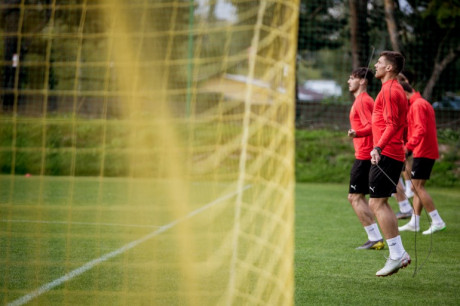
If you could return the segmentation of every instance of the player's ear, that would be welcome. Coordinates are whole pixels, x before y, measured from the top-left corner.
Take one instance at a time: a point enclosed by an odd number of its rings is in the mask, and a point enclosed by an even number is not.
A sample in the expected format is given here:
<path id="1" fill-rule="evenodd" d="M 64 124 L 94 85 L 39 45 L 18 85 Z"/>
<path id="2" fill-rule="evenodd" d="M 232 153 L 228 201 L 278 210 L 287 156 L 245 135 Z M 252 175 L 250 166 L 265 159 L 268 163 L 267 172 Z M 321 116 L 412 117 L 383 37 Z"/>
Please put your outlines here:
<path id="1" fill-rule="evenodd" d="M 392 65 L 386 65 L 385 69 L 387 70 L 385 71 L 391 71 L 392 69 Z"/>

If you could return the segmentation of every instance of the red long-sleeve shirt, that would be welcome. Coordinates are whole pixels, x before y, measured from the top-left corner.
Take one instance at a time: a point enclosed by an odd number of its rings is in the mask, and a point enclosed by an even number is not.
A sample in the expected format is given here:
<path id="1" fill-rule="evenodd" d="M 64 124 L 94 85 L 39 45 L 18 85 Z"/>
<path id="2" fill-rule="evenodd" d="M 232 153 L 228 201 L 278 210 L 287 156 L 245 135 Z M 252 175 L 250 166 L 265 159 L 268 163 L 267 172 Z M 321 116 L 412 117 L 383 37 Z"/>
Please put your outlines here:
<path id="1" fill-rule="evenodd" d="M 404 146 L 404 130 L 407 125 L 408 101 L 403 89 L 396 79 L 391 79 L 382 84 L 381 90 L 375 100 L 372 118 L 372 130 L 374 146 L 382 148 L 382 154 L 399 161 L 404 161 L 405 157 Z"/>
<path id="2" fill-rule="evenodd" d="M 362 92 L 356 97 L 351 109 L 349 117 L 350 121 L 351 127 L 356 133 L 356 137 L 353 138 L 353 142 L 355 151 L 355 155 L 356 159 L 363 160 L 370 160 L 371 158 L 370 153 L 373 147 L 372 134 L 372 111 L 374 106 L 374 102 L 372 98 L 366 92 Z"/>
<path id="3" fill-rule="evenodd" d="M 406 145 L 407 150 L 412 151 L 415 158 L 426 158 L 435 159 L 439 158 L 438 144 L 437 140 L 436 123 L 434 110 L 430 103 L 424 99 L 422 97 L 418 91 L 412 95 L 409 101 L 410 105 L 407 120 L 408 118 L 408 141 Z"/>

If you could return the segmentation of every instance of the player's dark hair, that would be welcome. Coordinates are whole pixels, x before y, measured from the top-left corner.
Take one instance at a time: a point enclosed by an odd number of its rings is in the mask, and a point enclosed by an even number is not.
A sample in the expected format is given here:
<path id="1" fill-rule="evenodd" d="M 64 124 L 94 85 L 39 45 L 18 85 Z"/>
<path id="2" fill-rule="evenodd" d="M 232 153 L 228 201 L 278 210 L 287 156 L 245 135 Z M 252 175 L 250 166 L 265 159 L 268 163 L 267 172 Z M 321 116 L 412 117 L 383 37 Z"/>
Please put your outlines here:
<path id="1" fill-rule="evenodd" d="M 410 83 L 409 81 L 403 73 L 402 72 L 397 75 L 397 79 L 399 83 L 405 82 Z"/>
<path id="2" fill-rule="evenodd" d="M 404 69 L 399 73 L 403 75 L 409 84 L 415 84 L 416 79 L 416 75 L 412 71 L 407 69 Z"/>
<path id="3" fill-rule="evenodd" d="M 367 67 L 360 67 L 355 69 L 354 69 L 351 74 L 352 76 L 357 78 L 362 79 L 366 78 L 368 85 L 367 83 L 368 87 L 371 83 L 374 77 L 374 74 L 372 70 Z"/>
<path id="4" fill-rule="evenodd" d="M 384 51 L 380 53 L 380 56 L 383 56 L 393 67 L 393 72 L 397 74 L 398 74 L 403 70 L 405 62 L 405 58 L 404 57 L 401 53 L 394 51 Z"/>
<path id="5" fill-rule="evenodd" d="M 404 91 L 408 93 L 412 93 L 413 91 L 413 89 L 410 84 L 404 81 L 401 81 L 399 82 L 402 87 L 403 87 Z"/>

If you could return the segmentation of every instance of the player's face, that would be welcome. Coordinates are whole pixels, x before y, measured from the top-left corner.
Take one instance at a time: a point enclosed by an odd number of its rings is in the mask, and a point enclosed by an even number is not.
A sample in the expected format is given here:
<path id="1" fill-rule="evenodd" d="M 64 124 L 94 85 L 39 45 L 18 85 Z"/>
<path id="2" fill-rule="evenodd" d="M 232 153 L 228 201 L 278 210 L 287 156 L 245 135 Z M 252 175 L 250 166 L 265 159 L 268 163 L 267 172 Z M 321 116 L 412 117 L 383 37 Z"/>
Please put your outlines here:
<path id="1" fill-rule="evenodd" d="M 386 57 L 381 56 L 378 60 L 376 64 L 374 65 L 375 71 L 375 77 L 378 79 L 380 79 L 384 77 L 391 67 L 388 66 L 390 66 L 387 62 L 385 58 Z"/>
<path id="2" fill-rule="evenodd" d="M 348 80 L 349 91 L 352 93 L 356 92 L 359 88 L 360 84 L 360 79 L 352 75 L 351 74 Z"/>

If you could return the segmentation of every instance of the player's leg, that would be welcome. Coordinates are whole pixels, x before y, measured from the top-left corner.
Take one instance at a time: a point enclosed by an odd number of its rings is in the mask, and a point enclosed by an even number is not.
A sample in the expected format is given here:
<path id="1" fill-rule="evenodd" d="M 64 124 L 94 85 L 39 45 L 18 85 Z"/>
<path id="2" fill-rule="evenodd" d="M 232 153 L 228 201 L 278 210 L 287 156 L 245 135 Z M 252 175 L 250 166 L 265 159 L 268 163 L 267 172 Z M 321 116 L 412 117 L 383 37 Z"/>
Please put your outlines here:
<path id="1" fill-rule="evenodd" d="M 382 277 L 391 275 L 395 273 L 400 269 L 405 267 L 410 264 L 411 258 L 405 250 L 402 243 L 401 237 L 398 232 L 397 221 L 396 217 L 388 203 L 388 198 L 371 198 L 369 202 L 382 230 L 383 233 L 390 251 L 390 255 L 387 260 L 383 268 L 376 272 L 376 276 L 382 276 Z"/>
<path id="2" fill-rule="evenodd" d="M 361 224 L 365 227 L 375 223 L 374 216 L 370 209 L 364 194 L 351 193 L 348 195 L 348 199 Z"/>
<path id="3" fill-rule="evenodd" d="M 420 199 L 417 194 L 414 194 L 413 203 L 413 208 L 414 212 L 411 216 L 411 218 L 409 222 L 402 226 L 398 228 L 400 232 L 403 231 L 414 231 L 418 232 L 420 229 L 420 215 L 423 207 L 421 203 Z"/>
<path id="4" fill-rule="evenodd" d="M 430 216 L 432 221 L 430 228 L 423 232 L 424 236 L 425 235 L 444 230 L 447 227 L 436 208 L 432 198 L 425 188 L 425 184 L 426 180 L 412 179 L 414 189 L 415 189 L 420 203 L 419 206 L 423 206 L 427 212 Z M 421 212 L 421 207 L 420 210 Z"/>
<path id="5" fill-rule="evenodd" d="M 403 174 L 405 189 L 405 194 L 407 198 L 410 198 L 414 196 L 414 194 L 412 190 L 412 182 L 409 175 L 408 175 L 406 171 L 404 171 Z"/>
<path id="6" fill-rule="evenodd" d="M 412 215 L 412 207 L 405 193 L 403 184 L 400 179 L 396 190 L 395 197 L 398 203 L 399 209 L 399 210 L 396 214 L 397 219 L 406 219 L 411 217 Z"/>
<path id="7" fill-rule="evenodd" d="M 403 268 L 410 264 L 411 260 L 404 248 L 399 234 L 396 217 L 388 202 L 388 198 L 396 191 L 396 182 L 398 182 L 403 163 L 382 155 L 379 165 L 375 165 L 371 167 L 369 178 L 369 182 L 370 196 L 369 205 L 379 224 L 390 251 L 390 255 L 384 267 L 375 274 L 378 276 L 387 276 L 397 272 L 401 268 Z"/>
<path id="8" fill-rule="evenodd" d="M 366 199 L 364 194 L 349 194 L 348 199 L 359 220 L 363 227 L 366 232 L 368 239 L 365 243 L 356 249 L 375 249 L 379 250 L 384 248 L 383 238 L 381 234 L 378 226 L 375 220 L 372 212 Z"/>
<path id="9" fill-rule="evenodd" d="M 412 169 L 413 160 L 412 156 L 411 156 L 406 159 L 406 160 L 403 173 L 403 176 L 405 184 L 405 194 L 407 198 L 410 198 L 414 196 L 414 194 L 412 190 L 411 171 Z"/>
<path id="10" fill-rule="evenodd" d="M 425 183 L 430 177 L 431 173 L 435 160 L 431 159 L 423 158 L 414 158 L 413 162 L 412 177 L 412 181 L 414 193 L 418 196 L 420 202 L 420 206 L 423 206 L 432 219 L 431 226 L 425 231 L 422 233 L 425 235 L 444 230 L 446 227 L 446 225 L 435 206 L 434 202 L 430 195 L 427 191 L 425 187 Z"/>
<path id="11" fill-rule="evenodd" d="M 348 199 L 354 211 L 367 234 L 368 239 L 364 244 L 356 249 L 383 249 L 384 247 L 383 238 L 365 196 L 368 192 L 368 181 L 370 165 L 370 161 L 366 160 L 355 160 L 355 161 L 350 172 L 350 181 Z"/>
<path id="12" fill-rule="evenodd" d="M 395 237 L 399 234 L 397 226 L 397 221 L 396 217 L 391 208 L 388 202 L 388 198 L 369 198 L 369 204 L 382 230 L 383 235 L 386 239 Z"/>

